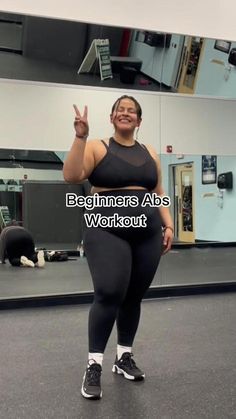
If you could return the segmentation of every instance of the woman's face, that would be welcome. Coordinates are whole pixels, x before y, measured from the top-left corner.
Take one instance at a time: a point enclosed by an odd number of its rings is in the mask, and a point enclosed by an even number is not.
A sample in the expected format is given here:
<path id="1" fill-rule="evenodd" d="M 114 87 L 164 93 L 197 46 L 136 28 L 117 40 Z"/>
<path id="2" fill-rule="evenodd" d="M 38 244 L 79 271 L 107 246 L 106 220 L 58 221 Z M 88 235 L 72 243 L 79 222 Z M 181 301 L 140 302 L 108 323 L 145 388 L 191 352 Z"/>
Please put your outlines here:
<path id="1" fill-rule="evenodd" d="M 136 129 L 134 128 L 139 127 L 139 126 L 141 122 L 141 118 L 139 118 L 137 114 L 137 110 L 134 102 L 130 99 L 125 98 L 120 101 L 116 106 L 111 116 L 111 121 L 113 124 L 115 128 L 115 130 L 126 132 L 128 131 L 132 132 Z"/>

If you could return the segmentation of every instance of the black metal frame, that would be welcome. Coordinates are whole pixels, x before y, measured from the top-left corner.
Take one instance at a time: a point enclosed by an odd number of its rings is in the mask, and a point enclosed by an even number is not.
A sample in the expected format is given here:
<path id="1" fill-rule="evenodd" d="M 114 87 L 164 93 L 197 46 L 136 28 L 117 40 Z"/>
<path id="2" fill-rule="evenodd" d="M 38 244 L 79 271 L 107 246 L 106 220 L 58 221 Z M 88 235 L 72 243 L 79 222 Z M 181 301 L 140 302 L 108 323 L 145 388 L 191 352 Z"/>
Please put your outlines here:
<path id="1" fill-rule="evenodd" d="M 93 300 L 93 292 L 84 292 L 80 293 L 58 294 L 53 295 L 43 296 L 16 297 L 12 297 L 0 299 L 0 310 L 19 309 L 54 306 L 86 304 L 91 304 Z M 231 292 L 236 292 L 236 282 L 226 282 L 224 283 L 212 283 L 204 284 L 182 285 L 169 286 L 151 287 L 145 295 L 144 300 L 175 297 L 222 293 Z"/>

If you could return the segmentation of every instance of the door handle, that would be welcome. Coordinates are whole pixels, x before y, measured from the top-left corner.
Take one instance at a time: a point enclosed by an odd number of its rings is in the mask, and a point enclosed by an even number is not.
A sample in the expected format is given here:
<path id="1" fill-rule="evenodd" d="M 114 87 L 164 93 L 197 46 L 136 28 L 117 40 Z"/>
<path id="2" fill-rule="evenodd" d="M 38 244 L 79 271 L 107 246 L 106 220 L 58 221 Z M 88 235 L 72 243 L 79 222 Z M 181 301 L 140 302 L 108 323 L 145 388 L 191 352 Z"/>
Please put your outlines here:
<path id="1" fill-rule="evenodd" d="M 181 214 L 182 208 L 182 201 L 180 197 L 178 200 L 178 210 L 179 214 Z"/>
<path id="2" fill-rule="evenodd" d="M 188 62 L 189 53 L 186 49 L 185 60 L 184 65 L 187 66 Z"/>

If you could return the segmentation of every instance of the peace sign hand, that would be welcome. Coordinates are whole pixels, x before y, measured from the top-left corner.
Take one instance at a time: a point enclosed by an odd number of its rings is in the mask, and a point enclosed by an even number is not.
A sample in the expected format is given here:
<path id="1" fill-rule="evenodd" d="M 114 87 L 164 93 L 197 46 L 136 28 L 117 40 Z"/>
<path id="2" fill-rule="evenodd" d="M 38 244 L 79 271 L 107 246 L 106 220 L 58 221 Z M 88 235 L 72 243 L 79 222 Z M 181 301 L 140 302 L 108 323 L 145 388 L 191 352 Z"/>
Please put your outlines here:
<path id="1" fill-rule="evenodd" d="M 89 132 L 89 128 L 87 116 L 88 116 L 88 109 L 86 105 L 84 108 L 84 113 L 82 116 L 76 105 L 73 105 L 75 112 L 76 116 L 75 114 L 74 127 L 76 132 L 76 136 L 79 137 L 84 138 L 82 137 L 87 137 Z"/>

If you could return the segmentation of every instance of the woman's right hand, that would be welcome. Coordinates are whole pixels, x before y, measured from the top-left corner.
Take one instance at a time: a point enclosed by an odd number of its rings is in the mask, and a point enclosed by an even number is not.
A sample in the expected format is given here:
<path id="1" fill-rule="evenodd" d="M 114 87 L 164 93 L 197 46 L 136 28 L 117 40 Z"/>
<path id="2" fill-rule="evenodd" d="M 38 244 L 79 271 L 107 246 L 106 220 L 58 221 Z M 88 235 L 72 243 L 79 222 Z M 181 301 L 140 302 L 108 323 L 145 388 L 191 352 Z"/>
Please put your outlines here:
<path id="1" fill-rule="evenodd" d="M 89 128 L 87 116 L 88 116 L 88 109 L 86 105 L 84 109 L 84 113 L 82 116 L 76 105 L 73 105 L 75 112 L 74 129 L 75 127 L 76 136 L 79 137 L 84 138 L 82 137 L 87 137 L 89 132 Z"/>

